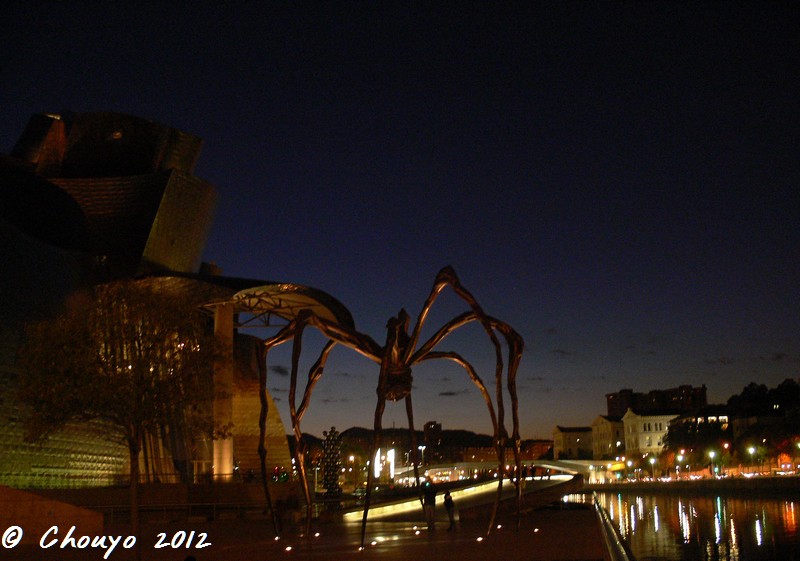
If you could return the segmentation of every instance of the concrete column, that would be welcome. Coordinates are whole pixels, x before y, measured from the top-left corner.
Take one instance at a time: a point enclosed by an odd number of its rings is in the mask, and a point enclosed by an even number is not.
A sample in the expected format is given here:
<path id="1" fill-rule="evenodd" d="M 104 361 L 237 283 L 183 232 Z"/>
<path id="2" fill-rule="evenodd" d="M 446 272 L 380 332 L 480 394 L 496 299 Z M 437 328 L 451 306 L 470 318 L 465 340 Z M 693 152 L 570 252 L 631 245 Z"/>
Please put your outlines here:
<path id="1" fill-rule="evenodd" d="M 214 428 L 215 432 L 226 427 L 230 427 L 232 420 L 232 400 L 234 368 L 233 357 L 233 304 L 222 304 L 215 307 L 214 318 L 214 333 L 217 340 L 221 342 L 224 350 L 222 358 L 218 359 L 214 367 L 214 380 L 215 390 L 224 395 L 215 398 L 213 408 Z M 230 481 L 233 476 L 233 440 L 232 436 L 225 438 L 218 437 L 212 442 L 213 450 L 213 472 L 215 481 Z"/>

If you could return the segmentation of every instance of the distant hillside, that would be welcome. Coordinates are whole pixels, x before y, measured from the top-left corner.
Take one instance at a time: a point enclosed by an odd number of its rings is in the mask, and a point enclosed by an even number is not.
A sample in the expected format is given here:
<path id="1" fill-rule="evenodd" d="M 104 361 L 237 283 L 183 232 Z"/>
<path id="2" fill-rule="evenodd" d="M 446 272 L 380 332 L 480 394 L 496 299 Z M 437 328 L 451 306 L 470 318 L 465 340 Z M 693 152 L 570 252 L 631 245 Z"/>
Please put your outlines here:
<path id="1" fill-rule="evenodd" d="M 473 432 L 464 430 L 442 430 L 441 435 L 441 447 L 492 447 L 493 439 L 492 435 L 477 434 Z M 343 444 L 353 446 L 366 445 L 371 444 L 373 437 L 373 430 L 361 427 L 352 427 L 341 432 Z M 390 428 L 383 430 L 382 438 L 386 442 L 403 442 L 408 440 L 410 435 L 407 429 Z M 308 446 L 321 445 L 323 438 L 304 433 L 303 436 Z M 424 440 L 423 431 L 415 431 L 418 443 L 423 444 Z M 287 437 L 291 443 L 295 439 L 290 433 Z"/>

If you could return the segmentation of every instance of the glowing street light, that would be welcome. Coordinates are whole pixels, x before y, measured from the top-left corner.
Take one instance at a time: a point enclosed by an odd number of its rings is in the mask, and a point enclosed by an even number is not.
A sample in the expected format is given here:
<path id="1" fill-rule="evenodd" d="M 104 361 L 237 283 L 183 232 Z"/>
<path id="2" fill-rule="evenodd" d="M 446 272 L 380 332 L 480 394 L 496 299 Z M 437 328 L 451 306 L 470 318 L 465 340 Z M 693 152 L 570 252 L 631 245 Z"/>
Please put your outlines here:
<path id="1" fill-rule="evenodd" d="M 653 480 L 655 480 L 655 468 L 654 468 L 656 461 L 655 457 L 650 456 L 649 463 L 651 464 L 652 474 Z"/>
<path id="2" fill-rule="evenodd" d="M 714 463 L 715 455 L 716 457 L 716 452 L 712 450 L 713 451 L 709 451 L 709 455 L 711 459 L 711 462 L 712 474 L 716 474 L 716 467 Z"/>

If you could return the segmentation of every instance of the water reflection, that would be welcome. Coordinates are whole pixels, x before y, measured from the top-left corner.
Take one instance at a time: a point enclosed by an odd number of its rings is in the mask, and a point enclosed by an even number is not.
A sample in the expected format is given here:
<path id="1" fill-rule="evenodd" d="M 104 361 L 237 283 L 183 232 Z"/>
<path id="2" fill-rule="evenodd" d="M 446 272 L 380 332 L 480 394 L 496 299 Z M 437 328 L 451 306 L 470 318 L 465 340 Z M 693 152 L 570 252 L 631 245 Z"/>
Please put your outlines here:
<path id="1" fill-rule="evenodd" d="M 639 561 L 658 560 L 691 561 L 785 561 L 800 560 L 800 536 L 798 530 L 797 510 L 800 506 L 800 500 L 770 500 L 715 497 L 685 497 L 662 495 L 626 495 L 614 493 L 598 493 L 600 503 L 607 510 Z"/>

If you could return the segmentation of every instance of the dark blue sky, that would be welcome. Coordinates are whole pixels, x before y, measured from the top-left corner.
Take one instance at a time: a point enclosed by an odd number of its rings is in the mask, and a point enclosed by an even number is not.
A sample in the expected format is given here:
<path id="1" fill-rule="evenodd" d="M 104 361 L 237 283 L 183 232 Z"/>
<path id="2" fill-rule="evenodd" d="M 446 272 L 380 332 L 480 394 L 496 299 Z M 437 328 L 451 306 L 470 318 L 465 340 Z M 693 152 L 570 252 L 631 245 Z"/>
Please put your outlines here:
<path id="1" fill-rule="evenodd" d="M 416 316 L 439 268 L 451 264 L 488 311 L 514 325 L 527 342 L 520 373 L 523 437 L 548 437 L 555 425 L 588 424 L 605 410 L 605 393 L 707 384 L 710 401 L 722 402 L 752 380 L 772 386 L 800 374 L 800 181 L 799 13 L 790 3 L 309 3 L 231 2 L 201 9 L 195 3 L 85 2 L 14 2 L 2 12 L 0 77 L 0 150 L 9 152 L 32 112 L 111 110 L 148 118 L 202 137 L 206 141 L 195 173 L 216 186 L 221 200 L 205 256 L 231 275 L 309 284 L 331 293 L 351 309 L 359 329 L 383 342 L 385 320 L 403 307 Z M 335 353 L 305 426 L 310 432 L 372 423 L 377 368 L 343 349 Z M 447 428 L 492 429 L 477 393 L 458 369 L 433 363 L 415 371 L 416 423 L 436 419 Z M 467 332 L 442 347 L 470 354 L 485 369 L 492 354 L 477 333 Z M 444 297 L 431 320 L 431 329 L 461 310 L 456 298 Z M 274 371 L 269 386 L 285 406 L 287 378 Z M 385 423 L 405 424 L 404 409 L 388 408 Z M 274 364 L 288 364 L 278 352 Z"/>

